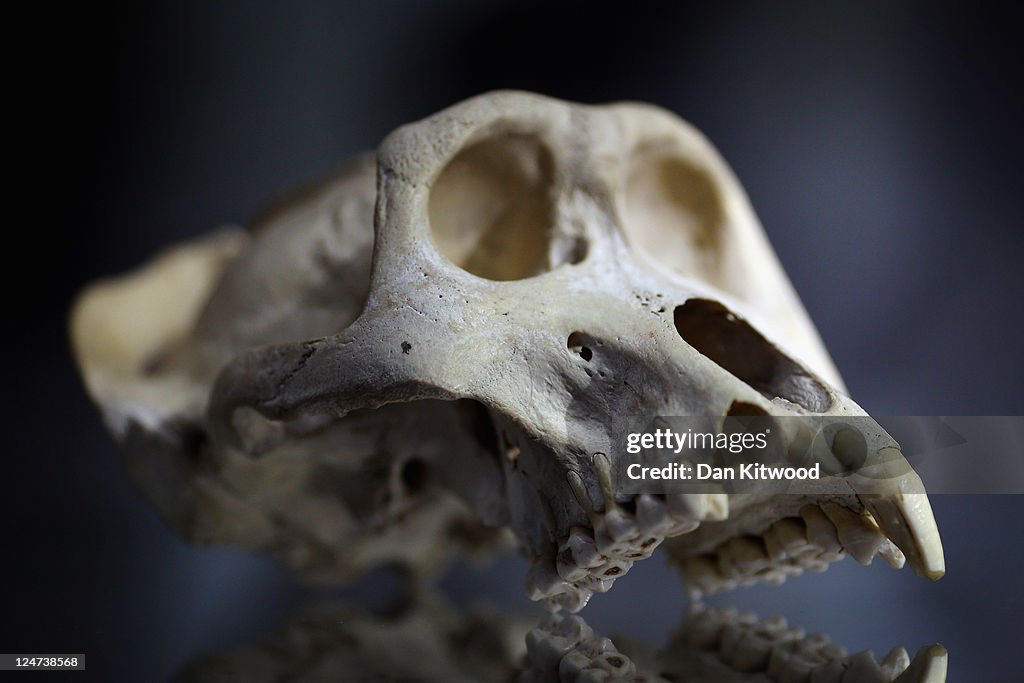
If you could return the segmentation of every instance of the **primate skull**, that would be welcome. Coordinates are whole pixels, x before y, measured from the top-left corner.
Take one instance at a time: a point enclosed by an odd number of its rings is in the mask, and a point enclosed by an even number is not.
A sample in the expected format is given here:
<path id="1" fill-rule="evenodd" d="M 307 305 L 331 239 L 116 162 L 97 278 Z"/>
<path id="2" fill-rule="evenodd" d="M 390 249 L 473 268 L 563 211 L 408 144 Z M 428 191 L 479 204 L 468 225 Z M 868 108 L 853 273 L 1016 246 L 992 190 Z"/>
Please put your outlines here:
<path id="1" fill-rule="evenodd" d="M 509 528 L 532 563 L 526 591 L 551 609 L 577 610 L 667 539 L 694 596 L 823 567 L 847 554 L 867 563 L 876 555 L 935 579 L 944 571 L 941 545 L 924 489 L 884 430 L 872 432 L 865 447 L 901 473 L 880 483 L 851 478 L 815 495 L 760 498 L 708 493 L 627 494 L 612 477 L 622 445 L 615 423 L 622 415 L 864 416 L 850 398 L 732 173 L 701 134 L 663 110 L 639 104 L 582 106 L 519 92 L 497 92 L 472 99 L 391 133 L 376 153 L 269 215 L 249 235 L 231 230 L 180 248 L 138 274 L 91 288 L 76 308 L 73 335 L 86 382 L 129 454 L 133 470 L 161 510 L 188 536 L 203 541 L 227 540 L 273 550 L 298 570 L 344 576 L 385 561 L 426 569 L 459 547 L 473 550 L 501 539 L 494 529 Z M 821 457 L 843 459 L 844 438 L 837 436 Z"/>

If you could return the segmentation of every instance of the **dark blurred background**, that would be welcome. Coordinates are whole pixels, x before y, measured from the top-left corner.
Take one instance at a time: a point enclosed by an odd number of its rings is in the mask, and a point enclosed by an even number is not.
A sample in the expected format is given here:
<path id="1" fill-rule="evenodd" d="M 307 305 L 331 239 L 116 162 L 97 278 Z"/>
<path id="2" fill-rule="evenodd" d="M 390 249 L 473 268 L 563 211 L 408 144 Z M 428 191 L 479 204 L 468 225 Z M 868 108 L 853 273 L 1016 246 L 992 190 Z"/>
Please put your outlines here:
<path id="1" fill-rule="evenodd" d="M 1021 24 L 1015 12 L 981 3 L 645 3 L 636 0 L 613 7 L 586 2 L 152 2 L 71 9 L 46 5 L 7 25 L 8 149 L 13 182 L 9 191 L 4 410 L 10 432 L 0 492 L 0 652 L 86 652 L 90 671 L 64 677 L 111 681 L 164 681 L 190 659 L 262 636 L 307 595 L 269 560 L 226 549 L 191 549 L 171 534 L 134 489 L 75 374 L 67 345 L 66 316 L 73 296 L 87 281 L 133 267 L 162 246 L 252 216 L 276 194 L 329 170 L 357 151 L 372 148 L 393 128 L 485 90 L 516 87 L 587 103 L 629 99 L 656 102 L 698 125 L 731 163 L 852 391 L 867 411 L 885 415 L 1022 414 L 1022 227 Z M 940 495 L 932 499 L 946 545 L 948 576 L 934 586 L 905 572 L 847 562 L 776 588 L 743 590 L 720 601 L 825 631 L 852 650 L 943 642 L 950 650 L 951 680 L 1018 681 L 1019 619 L 1023 609 L 1024 497 Z M 584 612 L 595 628 L 661 641 L 682 617 L 683 593 L 673 574 L 654 559 L 639 565 Z M 521 605 L 522 563 L 512 559 L 479 574 L 460 568 L 444 583 L 460 602 L 477 590 L 506 605 Z"/>

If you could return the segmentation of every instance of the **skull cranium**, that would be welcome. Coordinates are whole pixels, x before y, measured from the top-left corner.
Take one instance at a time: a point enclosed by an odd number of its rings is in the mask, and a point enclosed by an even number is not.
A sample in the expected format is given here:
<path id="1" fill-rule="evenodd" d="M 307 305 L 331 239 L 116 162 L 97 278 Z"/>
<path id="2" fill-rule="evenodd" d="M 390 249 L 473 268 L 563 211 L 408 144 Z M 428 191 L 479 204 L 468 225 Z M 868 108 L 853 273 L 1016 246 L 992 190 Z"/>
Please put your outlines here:
<path id="1" fill-rule="evenodd" d="M 344 573 L 384 559 L 423 563 L 446 541 L 485 538 L 471 520 L 510 527 L 533 563 L 527 593 L 551 607 L 577 610 L 669 537 L 694 593 L 708 593 L 746 581 L 775 580 L 853 553 L 867 562 L 876 553 L 934 578 L 943 572 L 942 548 L 920 481 L 910 471 L 883 490 L 849 487 L 823 496 L 757 505 L 722 494 L 626 495 L 613 483 L 617 415 L 727 415 L 740 409 L 764 415 L 864 415 L 849 398 L 734 177 L 703 136 L 667 112 L 643 105 L 580 106 L 514 91 L 477 97 L 391 134 L 378 149 L 372 269 L 369 273 L 371 175 L 369 161 L 269 223 L 243 246 L 239 237 L 222 236 L 200 249 L 210 292 L 119 364 L 97 358 L 98 339 L 116 336 L 118 321 L 106 314 L 114 294 L 84 298 L 76 323 L 76 341 L 86 380 L 122 439 L 156 465 L 139 468 L 149 476 L 188 472 L 179 490 L 190 504 L 165 503 L 165 515 L 185 515 L 203 527 L 203 538 L 224 538 L 277 550 L 294 566 Z M 896 446 L 883 432 L 871 446 L 875 452 Z M 196 495 L 217 500 L 205 508 L 193 502 Z"/>

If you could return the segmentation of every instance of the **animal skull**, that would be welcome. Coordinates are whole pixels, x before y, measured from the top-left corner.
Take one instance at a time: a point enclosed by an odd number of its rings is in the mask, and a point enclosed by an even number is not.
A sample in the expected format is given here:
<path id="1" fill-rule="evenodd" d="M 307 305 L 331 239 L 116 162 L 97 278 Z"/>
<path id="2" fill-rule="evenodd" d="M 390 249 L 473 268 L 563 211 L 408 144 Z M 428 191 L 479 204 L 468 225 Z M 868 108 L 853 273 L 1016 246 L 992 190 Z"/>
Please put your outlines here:
<path id="1" fill-rule="evenodd" d="M 468 511 L 490 526 L 508 525 L 533 563 L 526 591 L 552 609 L 579 609 L 667 538 L 695 596 L 824 566 L 848 552 L 866 563 L 877 553 L 935 579 L 944 571 L 941 545 L 924 489 L 883 430 L 870 437 L 869 452 L 900 460 L 906 473 L 879 484 L 851 479 L 822 494 L 762 499 L 715 494 L 626 495 L 611 477 L 621 439 L 613 424 L 620 415 L 865 415 L 850 399 L 734 177 L 700 133 L 664 111 L 645 105 L 580 106 L 514 91 L 476 97 L 391 134 L 377 151 L 373 260 L 367 283 L 373 189 L 368 160 L 271 220 L 247 239 L 230 232 L 178 252 L 131 280 L 92 290 L 77 309 L 73 334 L 87 383 L 154 492 L 166 477 L 179 479 L 174 500 L 156 501 L 163 511 L 200 540 L 228 539 L 277 551 L 294 567 L 346 574 L 387 559 L 428 566 L 433 550 L 457 539 L 482 539 Z M 175 309 L 153 309 L 153 297 L 167 297 Z M 125 337 L 127 314 L 141 338 Z"/>

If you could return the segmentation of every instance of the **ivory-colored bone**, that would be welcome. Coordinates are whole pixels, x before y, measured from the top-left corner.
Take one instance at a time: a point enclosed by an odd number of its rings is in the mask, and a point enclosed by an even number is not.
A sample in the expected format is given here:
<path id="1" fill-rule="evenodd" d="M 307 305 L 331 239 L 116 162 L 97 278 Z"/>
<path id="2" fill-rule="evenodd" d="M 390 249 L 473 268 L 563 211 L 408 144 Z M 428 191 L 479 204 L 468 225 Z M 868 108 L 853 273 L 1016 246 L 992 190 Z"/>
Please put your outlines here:
<path id="1" fill-rule="evenodd" d="M 866 508 L 919 573 L 934 578 L 943 572 L 941 544 L 919 480 L 881 429 L 865 446 L 901 475 L 881 488 L 862 478 L 840 483 L 819 501 L 815 497 L 743 498 L 716 492 L 637 499 L 616 489 L 611 473 L 621 455 L 617 418 L 633 415 L 725 415 L 734 407 L 775 416 L 864 416 L 850 398 L 732 173 L 703 135 L 666 111 L 638 103 L 586 107 L 521 92 L 497 92 L 474 98 L 390 134 L 373 157 L 363 157 L 336 178 L 298 197 L 250 231 L 226 233 L 185 245 L 140 271 L 86 290 L 75 309 L 71 334 L 83 376 L 137 477 L 163 514 L 190 539 L 226 541 L 274 551 L 294 568 L 342 577 L 386 561 L 423 569 L 446 559 L 453 547 L 480 547 L 497 538 L 489 527 L 509 526 L 533 564 L 526 591 L 550 608 L 577 610 L 665 541 L 699 594 L 824 567 L 844 551 L 819 548 L 806 538 L 800 510 L 822 502 L 861 514 Z"/>

